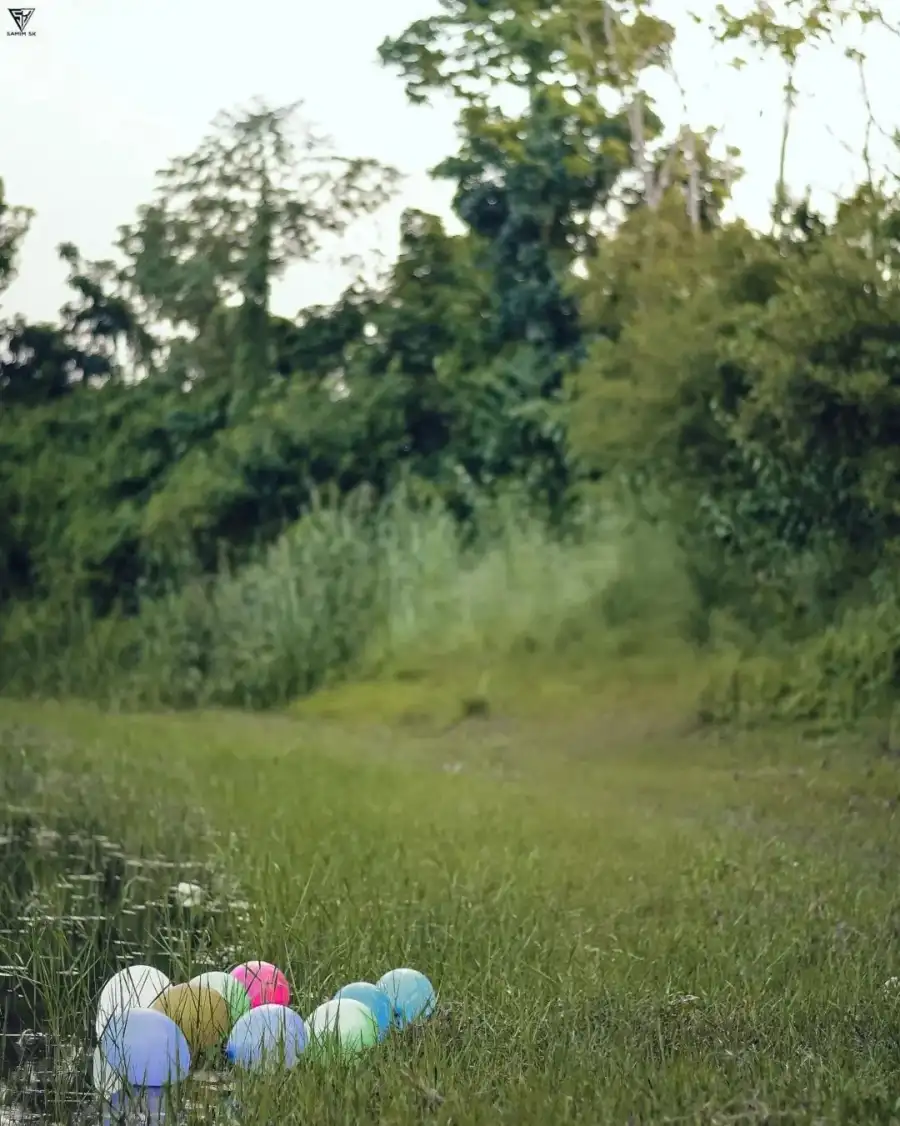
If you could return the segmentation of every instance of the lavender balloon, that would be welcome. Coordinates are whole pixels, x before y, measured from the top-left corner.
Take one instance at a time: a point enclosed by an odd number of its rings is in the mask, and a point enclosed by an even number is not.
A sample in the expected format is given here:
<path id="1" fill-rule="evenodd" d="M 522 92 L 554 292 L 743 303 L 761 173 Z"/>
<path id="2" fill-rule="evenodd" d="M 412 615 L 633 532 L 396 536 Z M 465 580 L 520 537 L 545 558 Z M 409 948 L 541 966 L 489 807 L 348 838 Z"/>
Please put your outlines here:
<path id="1" fill-rule="evenodd" d="M 187 1076 L 190 1066 L 190 1052 L 187 1040 L 175 1022 L 160 1011 L 147 1009 L 131 1009 L 118 1019 L 109 1024 L 100 1041 L 100 1052 L 119 1087 L 136 1089 L 159 1088 L 179 1081 Z"/>
<path id="2" fill-rule="evenodd" d="M 239 1018 L 231 1032 L 226 1047 L 226 1056 L 230 1061 L 248 1069 L 258 1069 L 273 1065 L 288 1068 L 294 1067 L 307 1045 L 307 1028 L 300 1014 L 284 1006 L 276 1004 L 263 1004 L 252 1009 Z"/>

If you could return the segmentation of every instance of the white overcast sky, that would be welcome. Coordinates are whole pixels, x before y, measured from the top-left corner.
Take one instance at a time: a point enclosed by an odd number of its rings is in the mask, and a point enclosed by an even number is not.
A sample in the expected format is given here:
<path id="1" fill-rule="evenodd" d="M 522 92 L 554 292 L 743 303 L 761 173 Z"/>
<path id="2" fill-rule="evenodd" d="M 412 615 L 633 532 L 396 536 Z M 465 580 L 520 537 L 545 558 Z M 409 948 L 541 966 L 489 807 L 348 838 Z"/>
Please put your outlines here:
<path id="1" fill-rule="evenodd" d="M 428 108 L 406 105 L 401 78 L 377 65 L 378 42 L 436 9 L 438 0 L 268 0 L 260 5 L 234 0 L 37 0 L 28 38 L 0 37 L 0 169 L 10 202 L 30 205 L 38 212 L 24 248 L 19 277 L 3 298 L 4 309 L 34 318 L 54 317 L 65 295 L 64 276 L 54 249 L 63 240 L 73 241 L 90 257 L 108 257 L 118 224 L 131 219 L 137 206 L 151 198 L 155 171 L 171 157 L 195 148 L 218 110 L 236 108 L 259 95 L 274 104 L 303 99 L 307 116 L 331 134 L 342 154 L 373 156 L 398 167 L 407 175 L 399 199 L 376 218 L 359 223 L 321 261 L 296 267 L 277 287 L 273 301 L 276 311 L 290 315 L 306 305 L 334 301 L 351 276 L 340 264 L 341 255 L 396 254 L 398 215 L 408 205 L 447 215 L 451 187 L 430 181 L 426 170 L 455 149 L 455 107 L 445 101 Z M 776 63 L 751 65 L 738 74 L 727 65 L 733 51 L 712 48 L 709 35 L 683 15 L 687 7 L 708 15 L 714 0 L 659 0 L 658 10 L 679 27 L 677 64 L 688 93 L 692 126 L 723 126 L 725 140 L 741 146 L 747 175 L 736 191 L 736 210 L 755 223 L 765 222 L 776 173 L 782 75 Z M 839 48 L 829 48 L 806 62 L 798 76 L 802 94 L 789 161 L 790 182 L 796 189 L 810 185 L 818 202 L 826 205 L 859 178 L 861 149 L 864 115 L 855 72 Z M 890 129 L 900 126 L 900 99 L 896 98 L 900 40 L 870 29 L 865 42 L 872 99 L 882 123 Z M 679 109 L 675 99 L 667 116 L 677 126 Z"/>

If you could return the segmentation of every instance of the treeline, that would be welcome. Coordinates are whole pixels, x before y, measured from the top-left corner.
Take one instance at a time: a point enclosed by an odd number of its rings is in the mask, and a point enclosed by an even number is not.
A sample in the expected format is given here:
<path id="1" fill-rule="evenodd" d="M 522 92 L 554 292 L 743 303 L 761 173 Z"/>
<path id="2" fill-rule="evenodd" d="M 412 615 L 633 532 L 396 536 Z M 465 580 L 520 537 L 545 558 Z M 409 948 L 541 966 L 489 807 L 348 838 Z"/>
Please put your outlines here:
<path id="1" fill-rule="evenodd" d="M 454 209 L 466 232 L 450 236 L 438 218 L 414 210 L 404 215 L 399 258 L 382 279 L 350 286 L 337 303 L 285 319 L 270 313 L 270 289 L 282 272 L 391 197 L 397 173 L 370 160 L 339 157 L 302 117 L 299 106 L 255 106 L 218 117 L 200 147 L 161 170 L 155 196 L 119 234 L 110 261 L 88 261 L 66 244 L 70 297 L 54 324 L 6 315 L 0 326 L 0 681 L 10 691 L 128 692 L 169 702 L 279 703 L 364 659 L 471 645 L 562 646 L 573 631 L 607 637 L 633 620 L 724 656 L 706 706 L 714 714 L 851 714 L 883 704 L 895 686 L 900 623 L 895 582 L 900 523 L 900 208 L 894 189 L 871 174 L 828 220 L 776 184 L 771 230 L 724 219 L 739 154 L 716 157 L 716 139 L 671 122 L 640 90 L 648 69 L 671 67 L 672 28 L 640 4 L 625 12 L 604 3 L 456 3 L 380 47 L 383 63 L 399 70 L 414 101 L 448 89 L 460 99 L 460 149 L 433 172 L 455 183 Z M 819 2 L 816 25 L 720 17 L 719 39 L 758 41 L 789 59 L 826 37 L 847 13 Z M 11 282 L 31 214 L 0 191 L 0 291 Z M 519 88 L 521 112 L 500 111 L 497 88 Z M 678 613 L 661 609 L 659 584 L 678 594 Z"/>

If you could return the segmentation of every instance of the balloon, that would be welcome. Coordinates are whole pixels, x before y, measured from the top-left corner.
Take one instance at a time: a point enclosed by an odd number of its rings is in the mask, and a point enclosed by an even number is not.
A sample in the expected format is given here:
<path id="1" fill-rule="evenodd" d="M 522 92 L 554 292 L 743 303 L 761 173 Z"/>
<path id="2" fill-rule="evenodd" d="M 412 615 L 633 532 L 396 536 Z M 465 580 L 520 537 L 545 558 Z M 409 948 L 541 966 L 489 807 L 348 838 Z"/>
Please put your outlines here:
<path id="1" fill-rule="evenodd" d="M 394 1017 L 394 1012 L 391 1000 L 384 990 L 373 984 L 366 982 L 355 982 L 341 988 L 335 995 L 333 999 L 338 1000 L 345 998 L 361 1002 L 369 1008 L 375 1017 L 378 1029 L 378 1039 L 384 1039 L 390 1030 Z"/>
<path id="2" fill-rule="evenodd" d="M 107 981 L 101 992 L 96 1020 L 96 1030 L 98 1037 L 102 1035 L 111 1018 L 123 1013 L 132 1008 L 148 1008 L 165 989 L 171 984 L 169 978 L 159 970 L 147 965 L 135 965 L 119 972 Z"/>
<path id="3" fill-rule="evenodd" d="M 250 1001 L 245 988 L 238 979 L 230 974 L 219 971 L 211 971 L 200 974 L 190 980 L 189 985 L 208 988 L 220 994 L 224 999 L 228 1008 L 231 1025 L 243 1015 L 250 1010 Z"/>
<path id="4" fill-rule="evenodd" d="M 434 1010 L 436 1000 L 434 988 L 428 978 L 416 970 L 408 968 L 399 968 L 384 974 L 376 984 L 386 992 L 392 1003 L 397 1024 L 402 1028 L 416 1020 L 430 1016 Z"/>
<path id="5" fill-rule="evenodd" d="M 123 1014 L 122 1019 L 109 1023 L 100 1041 L 100 1051 L 120 1085 L 124 1087 L 153 1088 L 177 1082 L 186 1076 L 190 1067 L 190 1048 L 183 1033 L 172 1019 L 158 1010 L 132 1008 Z"/>
<path id="6" fill-rule="evenodd" d="M 378 1023 L 373 1011 L 362 1002 L 349 998 L 330 1000 L 319 1006 L 312 1014 L 309 1021 L 309 1036 L 317 1051 L 333 1051 L 346 1056 L 353 1056 L 378 1042 Z"/>
<path id="7" fill-rule="evenodd" d="M 92 1059 L 92 1078 L 94 1086 L 98 1093 L 107 1099 L 114 1095 L 120 1086 L 115 1074 L 102 1053 L 98 1045 L 94 1051 Z"/>
<path id="8" fill-rule="evenodd" d="M 186 984 L 172 985 L 154 1002 L 152 1008 L 165 1014 L 175 1022 L 184 1034 L 193 1054 L 222 1043 L 227 1036 L 231 1024 L 226 1002 L 222 995 L 205 986 Z"/>
<path id="9" fill-rule="evenodd" d="M 231 973 L 245 988 L 252 1008 L 265 1004 L 288 1005 L 291 997 L 290 989 L 284 974 L 276 967 L 270 963 L 261 961 L 248 961 L 234 968 Z"/>
<path id="10" fill-rule="evenodd" d="M 226 1047 L 226 1055 L 229 1060 L 245 1068 L 252 1069 L 275 1065 L 292 1069 L 307 1046 L 307 1028 L 300 1014 L 282 1005 L 274 1004 L 262 1004 L 252 1009 L 239 1018 L 231 1032 Z"/>

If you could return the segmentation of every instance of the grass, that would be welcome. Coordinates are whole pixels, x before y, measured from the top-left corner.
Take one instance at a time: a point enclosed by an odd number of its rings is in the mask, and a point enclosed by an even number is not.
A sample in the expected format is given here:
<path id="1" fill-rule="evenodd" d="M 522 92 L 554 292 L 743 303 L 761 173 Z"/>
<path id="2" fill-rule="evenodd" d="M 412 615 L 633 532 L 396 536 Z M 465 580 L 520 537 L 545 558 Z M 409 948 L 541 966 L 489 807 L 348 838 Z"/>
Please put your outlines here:
<path id="1" fill-rule="evenodd" d="M 609 511 L 586 508 L 565 532 L 550 533 L 544 518 L 510 497 L 485 501 L 466 541 L 453 514 L 439 504 L 413 506 L 402 490 L 375 507 L 353 499 L 316 508 L 296 523 L 256 562 L 206 581 L 188 581 L 170 595 L 145 602 L 138 617 L 94 619 L 85 607 L 60 594 L 60 605 L 19 603 L 4 613 L 0 657 L 0 685 L 5 695 L 79 697 L 128 706 L 284 708 L 297 697 L 339 682 L 477 665 L 482 673 L 532 654 L 567 667 L 618 662 L 622 656 L 658 652 L 660 636 L 680 638 L 678 657 L 683 658 L 696 600 L 670 530 L 645 527 Z"/>
<path id="2" fill-rule="evenodd" d="M 351 685 L 357 712 L 384 722 L 417 726 L 422 717 L 445 726 L 469 715 L 512 708 L 520 715 L 562 710 L 613 681 L 654 701 L 658 684 L 690 684 L 694 706 L 708 721 L 749 724 L 776 718 L 842 726 L 889 710 L 900 684 L 900 600 L 888 565 L 836 604 L 822 602 L 810 618 L 810 593 L 793 573 L 782 575 L 774 601 L 767 602 L 766 587 L 723 556 L 685 545 L 685 534 L 670 520 L 651 520 L 607 496 L 584 502 L 562 528 L 552 528 L 516 494 L 481 499 L 465 536 L 452 513 L 436 501 L 415 503 L 403 488 L 379 502 L 356 496 L 315 506 L 251 564 L 175 584 L 169 594 L 145 599 L 137 615 L 98 618 L 61 583 L 54 601 L 14 603 L 0 614 L 0 692 L 21 698 L 81 698 L 120 708 L 294 708 L 322 716 L 346 709 Z"/>
<path id="3" fill-rule="evenodd" d="M 375 688 L 336 689 L 289 715 L 253 716 L 230 712 L 118 715 L 74 705 L 1 704 L 0 719 L 9 746 L 29 732 L 46 757 L 42 786 L 32 795 L 49 821 L 62 809 L 82 809 L 127 848 L 214 860 L 251 906 L 235 937 L 242 957 L 268 957 L 285 968 L 304 1016 L 345 982 L 409 963 L 429 974 L 440 992 L 440 1012 L 418 1034 L 396 1037 L 354 1068 L 306 1066 L 245 1096 L 243 1122 L 464 1126 L 564 1123 L 896 1123 L 900 1117 L 900 994 L 885 983 L 900 972 L 900 894 L 896 881 L 900 769 L 867 737 L 807 737 L 795 730 L 727 736 L 690 730 L 680 697 L 587 693 L 545 709 L 515 712 L 512 685 L 489 712 L 455 716 L 432 683 L 398 681 L 383 715 L 364 722 Z M 44 987 L 63 1026 L 79 1024 L 47 972 Z M 50 958 L 46 933 L 31 952 L 33 967 Z M 431 728 L 398 722 L 409 713 L 432 718 Z"/>

